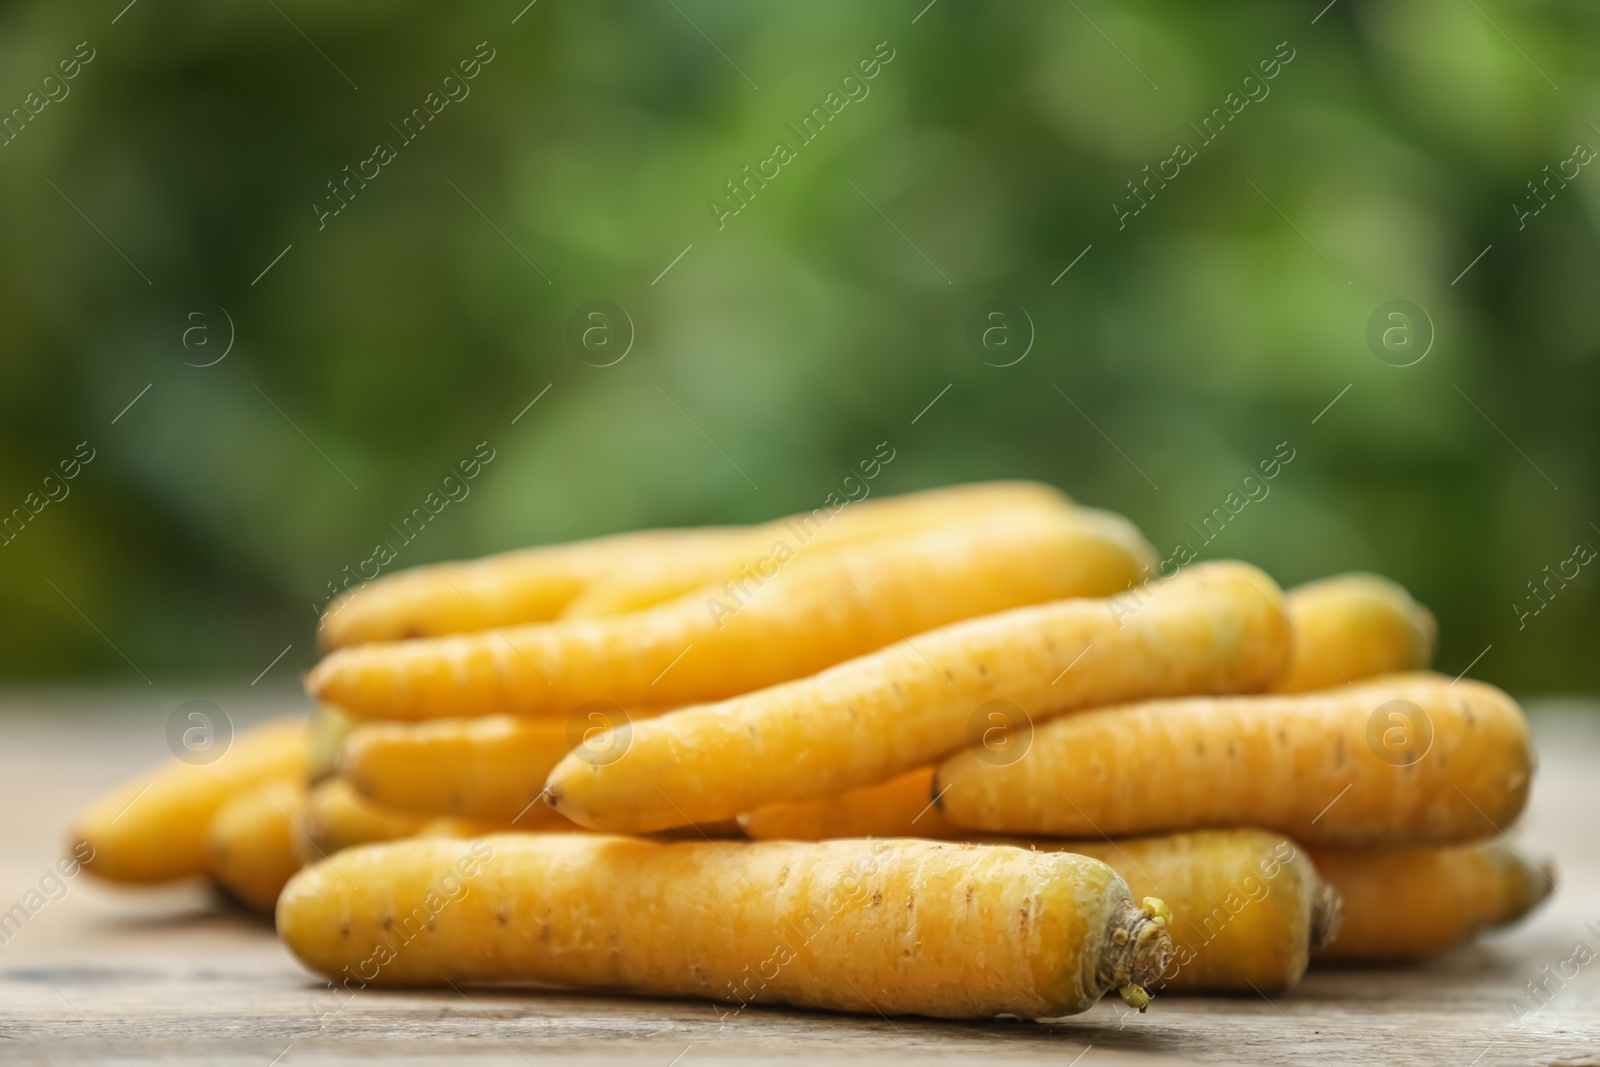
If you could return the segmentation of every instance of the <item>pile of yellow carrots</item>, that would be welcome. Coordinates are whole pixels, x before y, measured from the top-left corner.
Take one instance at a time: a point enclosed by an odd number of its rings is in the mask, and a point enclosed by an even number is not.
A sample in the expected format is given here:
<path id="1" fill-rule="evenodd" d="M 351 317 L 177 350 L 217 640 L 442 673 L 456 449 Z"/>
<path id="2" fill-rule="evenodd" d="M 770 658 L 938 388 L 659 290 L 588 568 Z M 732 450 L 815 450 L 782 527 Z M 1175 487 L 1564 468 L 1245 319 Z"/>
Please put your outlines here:
<path id="1" fill-rule="evenodd" d="M 117 882 L 149 882 L 205 874 L 249 906 L 273 910 L 288 947 L 337 986 L 505 981 L 702 996 L 730 1005 L 783 1003 L 884 1014 L 1057 1016 L 1084 1010 L 1111 989 L 1141 1008 L 1154 990 L 1281 990 L 1300 980 L 1311 958 L 1404 959 L 1445 951 L 1528 912 L 1553 885 L 1503 834 L 1525 805 L 1534 761 L 1522 710 L 1493 686 L 1429 674 L 1434 619 L 1391 581 L 1346 575 L 1288 591 L 1248 564 L 1212 561 L 1158 574 L 1155 553 L 1132 524 L 1034 483 L 987 483 L 824 507 L 760 526 L 641 532 L 399 572 L 336 600 L 321 621 L 326 656 L 306 679 L 317 712 L 245 733 L 212 765 L 177 762 L 102 800 L 72 831 L 90 872 Z"/>

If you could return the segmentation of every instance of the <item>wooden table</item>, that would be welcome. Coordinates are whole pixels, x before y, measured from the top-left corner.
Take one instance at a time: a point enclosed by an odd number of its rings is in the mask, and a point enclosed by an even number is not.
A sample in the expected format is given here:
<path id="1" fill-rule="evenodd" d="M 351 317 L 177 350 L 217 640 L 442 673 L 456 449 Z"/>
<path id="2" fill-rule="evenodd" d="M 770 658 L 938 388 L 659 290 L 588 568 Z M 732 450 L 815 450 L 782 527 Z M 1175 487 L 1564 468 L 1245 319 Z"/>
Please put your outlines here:
<path id="1" fill-rule="evenodd" d="M 704 1062 L 1029 1063 L 1069 1064 L 1215 1062 L 1283 1064 L 1405 1063 L 1478 1067 L 1600 1063 L 1600 960 L 1586 966 L 1538 1012 L 1514 1027 L 1510 1002 L 1527 1003 L 1524 983 L 1568 957 L 1579 940 L 1600 951 L 1600 847 L 1594 830 L 1600 803 L 1600 705 L 1571 703 L 1531 705 L 1543 765 L 1516 841 L 1530 855 L 1554 854 L 1562 887 L 1528 923 L 1422 967 L 1314 970 L 1296 990 L 1279 996 L 1162 996 L 1141 1017 L 1111 997 L 1087 1013 L 1059 1023 L 955 1023 L 750 1008 L 726 1019 L 705 1002 L 474 989 L 434 992 L 362 991 L 331 1016 L 319 1017 L 312 1000 L 324 988 L 292 960 L 267 925 L 221 907 L 199 886 L 123 892 L 76 877 L 0 947 L 0 1062 L 312 1064 L 358 1059 L 523 1064 L 563 1061 L 691 1067 Z M 165 716 L 192 693 L 155 694 L 12 694 L 0 701 L 0 910 L 24 898 L 61 852 L 64 829 L 74 811 L 110 785 L 165 757 Z M 241 724 L 297 702 L 287 695 L 219 700 Z"/>

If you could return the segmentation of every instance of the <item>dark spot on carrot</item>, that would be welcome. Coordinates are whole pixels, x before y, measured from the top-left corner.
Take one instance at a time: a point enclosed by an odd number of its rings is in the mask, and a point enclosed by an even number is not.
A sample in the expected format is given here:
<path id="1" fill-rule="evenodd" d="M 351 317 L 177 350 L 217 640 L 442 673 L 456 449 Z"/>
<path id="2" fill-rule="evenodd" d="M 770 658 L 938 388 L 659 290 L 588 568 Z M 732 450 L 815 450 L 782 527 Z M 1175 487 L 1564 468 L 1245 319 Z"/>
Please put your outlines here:
<path id="1" fill-rule="evenodd" d="M 914 910 L 915 899 L 915 895 L 914 891 L 908 894 L 907 903 L 906 907 L 908 911 Z"/>
<path id="2" fill-rule="evenodd" d="M 1237 747 L 1234 741 L 1229 741 L 1227 748 L 1227 753 L 1230 758 L 1233 758 L 1237 756 Z"/>
<path id="3" fill-rule="evenodd" d="M 1205 750 L 1203 741 L 1196 741 L 1195 746 L 1195 754 L 1203 757 Z"/>
<path id="4" fill-rule="evenodd" d="M 350 923 L 348 919 L 342 919 L 340 923 L 340 932 L 341 936 L 349 936 L 351 931 Z"/>
<path id="5" fill-rule="evenodd" d="M 391 915 L 384 915 L 380 921 L 380 925 L 385 931 L 393 931 L 393 920 Z"/>
<path id="6" fill-rule="evenodd" d="M 870 902 L 872 906 L 878 906 L 882 904 L 883 898 L 881 890 L 874 891 L 874 892 Z"/>
<path id="7" fill-rule="evenodd" d="M 497 911 L 497 918 L 500 925 L 507 925 L 509 916 L 508 908 L 503 904 Z"/>

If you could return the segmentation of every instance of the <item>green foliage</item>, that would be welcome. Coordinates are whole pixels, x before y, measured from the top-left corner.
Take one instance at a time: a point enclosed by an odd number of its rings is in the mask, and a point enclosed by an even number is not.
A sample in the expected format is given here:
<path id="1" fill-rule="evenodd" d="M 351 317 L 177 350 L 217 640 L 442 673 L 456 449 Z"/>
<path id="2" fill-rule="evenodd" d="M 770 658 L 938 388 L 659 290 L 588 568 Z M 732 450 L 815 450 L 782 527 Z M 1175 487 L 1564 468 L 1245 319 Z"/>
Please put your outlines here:
<path id="1" fill-rule="evenodd" d="M 752 520 L 813 506 L 883 439 L 898 450 L 876 493 L 993 477 L 1038 477 L 1133 518 L 1165 553 L 1285 440 L 1297 457 L 1201 554 L 1256 560 L 1287 584 L 1354 567 L 1391 574 L 1439 613 L 1442 669 L 1455 673 L 1492 643 L 1473 673 L 1524 690 L 1594 688 L 1600 579 L 1586 570 L 1520 629 L 1514 604 L 1580 541 L 1600 545 L 1596 474 L 1600 175 L 1587 166 L 1529 218 L 1530 183 L 1600 137 L 1595 7 L 1575 0 L 1388 0 L 1299 3 L 1005 2 L 735 4 L 717 0 L 441 4 L 163 3 L 33 3 L 0 12 L 0 107 L 18 106 L 85 39 L 96 57 L 0 151 L 0 509 L 18 506 L 85 439 L 97 458 L 0 551 L 0 670 L 15 678 L 92 674 L 138 681 L 119 650 L 150 677 L 227 670 L 245 681 L 290 641 L 281 671 L 311 662 L 313 610 L 343 573 L 388 540 L 400 566 L 646 525 Z M 1397 368 L 1368 350 L 1368 317 L 1395 298 L 1424 307 L 1438 335 L 1424 360 Z M 597 368 L 568 348 L 568 317 L 593 298 L 626 308 L 637 338 L 621 363 Z M 969 319 L 994 299 L 1025 307 L 1037 334 L 1026 359 L 997 368 L 969 347 Z M 497 458 L 408 545 L 392 528 L 485 440 Z M 394 128 L 485 40 L 495 56 L 410 144 Z M 883 42 L 894 54 L 809 144 L 790 130 Z M 332 182 L 381 142 L 396 156 L 319 230 Z M 780 140 L 795 153 L 735 216 L 725 184 L 771 157 Z M 1171 158 L 1180 141 L 1196 153 L 1135 217 L 1127 184 Z M 1216 107 L 1229 119 L 1210 144 L 1198 128 Z M 1287 48 L 1294 56 L 1266 81 L 1260 64 Z"/>

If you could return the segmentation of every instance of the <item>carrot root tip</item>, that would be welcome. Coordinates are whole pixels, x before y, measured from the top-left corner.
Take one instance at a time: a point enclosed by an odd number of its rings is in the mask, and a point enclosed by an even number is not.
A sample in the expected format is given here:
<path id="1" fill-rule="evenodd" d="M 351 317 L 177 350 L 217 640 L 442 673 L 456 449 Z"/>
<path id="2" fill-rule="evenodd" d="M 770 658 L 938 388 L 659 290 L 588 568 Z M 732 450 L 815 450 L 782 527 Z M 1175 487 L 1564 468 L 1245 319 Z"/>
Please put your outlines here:
<path id="1" fill-rule="evenodd" d="M 1153 897 L 1144 897 L 1141 902 L 1141 909 L 1144 914 L 1157 922 L 1165 929 L 1170 929 L 1173 921 L 1172 913 L 1168 907 L 1161 899 Z"/>
<path id="2" fill-rule="evenodd" d="M 1130 902 L 1115 911 L 1109 920 L 1098 966 L 1098 976 L 1105 989 L 1116 989 L 1129 1005 L 1143 1011 L 1151 999 L 1146 987 L 1156 982 L 1168 967 L 1175 947 L 1167 929 L 1171 915 L 1165 904 L 1155 898 L 1146 898 L 1141 907 Z"/>
<path id="3" fill-rule="evenodd" d="M 1140 1013 L 1144 1013 L 1153 997 L 1143 985 L 1129 984 L 1118 988 L 1119 995 L 1128 1006 L 1137 1009 Z"/>
<path id="4" fill-rule="evenodd" d="M 1343 900 L 1339 893 L 1329 883 L 1320 884 L 1313 895 L 1309 928 L 1310 951 L 1316 952 L 1331 945 L 1337 936 L 1343 919 Z"/>

